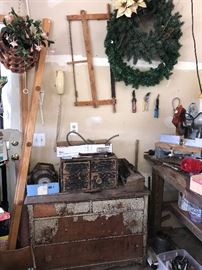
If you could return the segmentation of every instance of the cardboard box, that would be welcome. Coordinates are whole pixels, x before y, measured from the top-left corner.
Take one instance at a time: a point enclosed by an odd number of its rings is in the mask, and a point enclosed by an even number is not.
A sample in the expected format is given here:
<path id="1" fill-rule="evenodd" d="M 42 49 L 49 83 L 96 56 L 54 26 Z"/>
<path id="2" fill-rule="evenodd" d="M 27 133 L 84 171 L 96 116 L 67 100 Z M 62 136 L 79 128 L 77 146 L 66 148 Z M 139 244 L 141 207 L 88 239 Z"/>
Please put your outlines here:
<path id="1" fill-rule="evenodd" d="M 197 174 L 199 175 L 192 175 L 190 179 L 190 190 L 191 190 L 201 195 L 202 195 L 202 174 Z"/>
<path id="2" fill-rule="evenodd" d="M 27 185 L 27 196 L 46 195 L 52 194 L 59 193 L 59 183 L 57 182 L 51 182 L 53 183 L 43 184 L 39 184 Z"/>

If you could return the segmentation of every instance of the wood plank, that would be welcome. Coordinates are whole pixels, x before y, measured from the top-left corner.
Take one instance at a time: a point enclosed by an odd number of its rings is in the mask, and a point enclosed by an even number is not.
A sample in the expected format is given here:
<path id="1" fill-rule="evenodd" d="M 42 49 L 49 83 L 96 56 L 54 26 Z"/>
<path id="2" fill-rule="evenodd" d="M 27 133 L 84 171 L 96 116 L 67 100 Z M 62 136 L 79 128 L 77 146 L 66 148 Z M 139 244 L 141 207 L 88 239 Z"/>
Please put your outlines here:
<path id="1" fill-rule="evenodd" d="M 31 267 L 36 267 L 34 257 L 32 253 L 33 252 L 31 247 L 29 246 L 26 247 L 14 250 L 0 250 L 0 263 L 1 261 L 0 268 L 1 270 L 10 269 L 18 269 L 25 270 L 29 268 L 36 269 Z"/>
<path id="2" fill-rule="evenodd" d="M 188 188 L 187 190 L 186 188 L 184 195 L 185 193 L 185 198 L 192 203 L 198 206 L 202 209 L 202 197 L 201 195 L 196 193 L 192 191 Z"/>
<path id="3" fill-rule="evenodd" d="M 72 61 L 66 63 L 68 64 L 72 64 L 70 65 L 74 64 L 85 63 L 87 63 L 87 60 L 80 60 L 76 61 Z"/>
<path id="4" fill-rule="evenodd" d="M 152 184 L 151 203 L 151 209 L 149 212 L 149 218 L 148 216 L 149 222 L 149 226 L 148 230 L 149 232 L 149 236 L 154 236 L 161 228 L 162 206 L 163 208 L 163 197 L 164 181 L 162 177 L 161 178 L 159 174 L 153 167 L 152 169 Z"/>
<path id="5" fill-rule="evenodd" d="M 94 239 L 101 239 L 107 237 L 111 237 L 127 235 L 131 235 L 135 233 L 143 233 L 143 211 L 129 212 L 121 213 L 117 214 L 115 208 L 115 213 L 110 215 L 104 213 L 101 215 L 92 214 L 90 215 L 76 215 L 68 217 L 45 218 L 35 219 L 34 224 L 32 229 L 34 237 L 33 242 L 34 245 L 38 245 L 56 243 Z"/>
<path id="6" fill-rule="evenodd" d="M 202 241 L 202 224 L 197 224 L 193 222 L 192 221 L 190 218 L 188 213 L 184 211 L 183 211 L 178 207 L 177 203 L 171 203 L 170 208 L 171 206 L 172 211 L 175 215 L 180 221 L 183 224 L 201 241 Z"/>
<path id="7" fill-rule="evenodd" d="M 59 268 L 64 269 L 73 268 L 79 266 L 86 266 L 86 269 L 90 269 L 90 267 L 93 263 L 96 266 L 92 269 L 101 269 L 95 264 L 101 264 L 109 262 L 113 262 L 130 259 L 138 258 L 142 258 L 143 254 L 143 235 L 130 235 L 128 236 L 116 237 L 101 239 L 97 239 L 85 241 L 66 242 L 59 244 L 55 244 L 35 246 L 34 253 L 36 257 L 36 261 L 37 269 L 40 270 Z"/>
<path id="8" fill-rule="evenodd" d="M 87 19 L 85 20 L 108 20 L 109 18 L 108 14 L 104 13 L 99 13 L 97 14 L 86 14 L 85 18 Z M 82 20 L 83 16 L 81 15 L 68 15 L 66 16 L 67 20 L 72 21 L 78 21 Z"/>
<path id="9" fill-rule="evenodd" d="M 184 193 L 186 188 L 189 188 L 189 176 L 181 171 L 177 171 L 171 168 L 164 165 L 162 161 L 154 156 L 152 157 L 148 155 L 144 155 L 144 158 L 150 162 L 152 166 L 164 180 L 173 186 L 179 191 Z"/>
<path id="10" fill-rule="evenodd" d="M 171 148 L 175 151 L 180 151 L 184 153 L 197 153 L 201 154 L 201 147 L 193 147 L 184 145 L 180 145 L 167 143 L 161 142 L 157 142 L 155 145 L 155 147 L 159 147 L 163 149 L 167 149 L 170 150 Z"/>
<path id="11" fill-rule="evenodd" d="M 87 19 L 87 15 L 85 11 L 83 9 L 81 12 L 83 34 L 84 38 L 84 42 L 85 46 L 87 59 L 88 65 L 89 77 L 91 89 L 91 92 L 93 104 L 94 107 L 97 107 L 97 103 L 96 105 L 97 99 L 96 88 L 94 70 L 93 64 L 92 49 L 91 47 L 90 34 Z"/>
<path id="12" fill-rule="evenodd" d="M 202 208 L 202 197 L 198 194 L 191 191 L 189 187 L 190 185 L 190 176 L 182 171 L 176 171 L 171 168 L 164 166 L 162 162 L 154 156 L 144 155 L 144 158 L 151 163 L 152 167 L 158 172 L 161 177 L 180 192 L 181 192 L 185 195 L 186 199 Z"/>
<path id="13" fill-rule="evenodd" d="M 26 81 L 26 72 L 20 74 L 19 79 L 20 88 L 20 92 L 21 110 L 21 125 L 23 136 L 24 137 L 25 130 L 27 117 L 28 113 L 28 93 L 26 93 L 23 91 L 27 88 Z"/>
<path id="14" fill-rule="evenodd" d="M 35 76 L 33 86 L 31 101 L 31 106 L 27 121 L 24 140 L 23 145 L 22 154 L 20 162 L 19 172 L 18 176 L 14 200 L 13 211 L 11 217 L 10 231 L 9 236 L 8 245 L 8 249 L 15 249 L 16 245 L 19 228 L 24 197 L 28 171 L 32 145 L 33 137 L 35 126 L 38 109 L 40 92 L 40 88 L 42 81 L 45 65 L 45 60 L 47 51 L 47 47 L 44 47 L 41 51 L 37 67 L 36 68 Z M 51 22 L 49 19 L 43 19 L 43 28 L 46 33 L 49 33 Z"/>
<path id="15" fill-rule="evenodd" d="M 107 99 L 105 100 L 88 101 L 78 101 L 74 103 L 76 107 L 77 106 L 91 106 L 95 104 L 97 105 L 95 106 L 104 105 L 109 105 L 114 104 L 114 100 L 112 99 Z"/>
<path id="16" fill-rule="evenodd" d="M 121 198 L 138 198 L 149 194 L 149 192 L 146 188 L 142 191 L 136 191 L 132 184 L 128 185 L 128 187 L 127 184 L 124 186 L 119 186 L 119 188 L 115 189 L 100 191 L 100 192 L 95 194 L 95 193 L 75 192 L 58 193 L 58 194 L 39 196 L 27 197 L 25 201 L 25 204 L 29 205 L 33 204 L 54 203 L 67 203 L 84 202 L 87 200 L 94 200 L 96 201 L 109 199 L 111 200 Z M 134 186 L 135 188 L 135 183 Z"/>

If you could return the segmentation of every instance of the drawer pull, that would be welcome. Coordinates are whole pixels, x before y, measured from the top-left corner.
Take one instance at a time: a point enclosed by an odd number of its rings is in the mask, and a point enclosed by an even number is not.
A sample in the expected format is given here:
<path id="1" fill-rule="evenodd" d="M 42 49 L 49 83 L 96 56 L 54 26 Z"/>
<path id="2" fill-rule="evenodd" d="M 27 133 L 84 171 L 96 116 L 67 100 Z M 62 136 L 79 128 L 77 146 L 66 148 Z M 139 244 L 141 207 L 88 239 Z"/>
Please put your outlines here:
<path id="1" fill-rule="evenodd" d="M 102 179 L 100 178 L 96 178 L 96 182 L 98 185 L 102 184 Z"/>

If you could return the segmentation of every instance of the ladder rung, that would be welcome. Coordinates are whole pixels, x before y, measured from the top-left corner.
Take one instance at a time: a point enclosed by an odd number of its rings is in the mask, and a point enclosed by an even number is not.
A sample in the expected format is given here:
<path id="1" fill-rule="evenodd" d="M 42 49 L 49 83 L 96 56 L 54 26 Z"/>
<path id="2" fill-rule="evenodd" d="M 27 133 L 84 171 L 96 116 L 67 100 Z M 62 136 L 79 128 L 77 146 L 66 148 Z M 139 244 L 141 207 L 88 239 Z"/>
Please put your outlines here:
<path id="1" fill-rule="evenodd" d="M 72 61 L 66 63 L 68 64 L 74 64 L 83 63 L 87 63 L 87 60 L 80 60 L 76 61 Z"/>
<path id="2" fill-rule="evenodd" d="M 85 20 L 107 20 L 109 19 L 109 15 L 105 13 L 102 13 L 98 14 L 86 14 L 85 16 Z M 66 16 L 67 20 L 72 21 L 82 20 L 84 17 L 81 15 L 68 15 Z"/>
<path id="3" fill-rule="evenodd" d="M 112 99 L 107 99 L 105 100 L 86 101 L 79 101 L 75 102 L 75 106 L 89 106 L 96 105 L 94 106 L 104 105 L 108 105 L 113 104 L 116 102 Z"/>

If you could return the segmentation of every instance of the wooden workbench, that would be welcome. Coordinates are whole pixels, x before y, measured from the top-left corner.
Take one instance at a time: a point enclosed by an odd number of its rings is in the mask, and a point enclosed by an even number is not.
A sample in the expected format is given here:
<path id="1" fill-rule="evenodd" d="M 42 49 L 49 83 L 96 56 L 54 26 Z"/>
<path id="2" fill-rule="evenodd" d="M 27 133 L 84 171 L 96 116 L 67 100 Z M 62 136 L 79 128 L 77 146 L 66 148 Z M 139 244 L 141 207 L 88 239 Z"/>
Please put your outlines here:
<path id="1" fill-rule="evenodd" d="M 202 208 L 202 196 L 196 193 L 192 192 L 189 188 L 189 175 L 179 170 L 176 170 L 165 165 L 159 159 L 154 156 L 145 155 L 144 158 L 149 162 L 152 167 L 152 182 L 150 213 L 149 228 L 149 233 L 151 237 L 155 235 L 161 228 L 162 210 L 163 202 L 164 182 L 166 182 L 174 187 L 177 191 L 182 192 L 187 200 L 201 208 Z M 184 225 L 202 242 L 202 224 L 197 224 L 192 222 L 187 212 L 183 211 L 179 208 L 177 203 L 171 203 L 169 208 L 175 215 L 183 225 Z"/>

